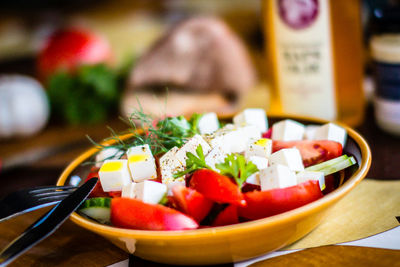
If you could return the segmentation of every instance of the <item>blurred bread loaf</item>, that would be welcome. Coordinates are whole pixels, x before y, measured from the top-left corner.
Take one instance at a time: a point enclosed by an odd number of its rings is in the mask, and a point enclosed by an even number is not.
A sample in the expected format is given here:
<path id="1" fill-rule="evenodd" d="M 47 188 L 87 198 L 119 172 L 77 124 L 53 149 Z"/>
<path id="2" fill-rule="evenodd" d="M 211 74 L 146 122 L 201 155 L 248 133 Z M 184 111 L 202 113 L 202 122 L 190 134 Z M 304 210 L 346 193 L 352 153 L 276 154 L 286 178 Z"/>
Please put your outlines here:
<path id="1" fill-rule="evenodd" d="M 130 74 L 122 106 L 123 113 L 129 114 L 133 107 L 137 107 L 138 98 L 144 109 L 153 113 L 158 113 L 162 108 L 152 105 L 149 95 L 162 92 L 158 96 L 161 101 L 168 96 L 168 101 L 176 104 L 167 106 L 167 114 L 199 112 L 204 111 L 230 112 L 234 111 L 238 100 L 253 87 L 256 81 L 255 70 L 245 46 L 232 30 L 221 20 L 213 17 L 193 17 L 178 24 L 163 36 L 141 57 Z M 177 107 L 181 101 L 185 101 L 184 107 Z M 170 93 L 164 93 L 168 86 Z M 150 90 L 156 88 L 160 90 Z"/>

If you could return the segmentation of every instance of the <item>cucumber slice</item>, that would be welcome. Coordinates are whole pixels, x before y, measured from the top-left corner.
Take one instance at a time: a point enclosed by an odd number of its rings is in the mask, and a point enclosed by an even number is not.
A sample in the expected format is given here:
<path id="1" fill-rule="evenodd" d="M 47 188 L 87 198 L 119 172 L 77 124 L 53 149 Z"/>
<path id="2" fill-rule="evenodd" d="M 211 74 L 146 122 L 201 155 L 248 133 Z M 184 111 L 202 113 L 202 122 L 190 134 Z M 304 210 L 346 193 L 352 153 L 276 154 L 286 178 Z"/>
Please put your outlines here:
<path id="1" fill-rule="evenodd" d="M 354 158 L 355 157 L 351 157 L 338 163 L 327 167 L 320 171 L 324 172 L 325 176 L 326 176 L 344 169 L 353 165 L 357 162 L 356 161 Z"/>
<path id="2" fill-rule="evenodd" d="M 79 213 L 80 213 L 97 221 L 105 224 L 110 223 L 110 210 L 111 198 L 99 197 L 97 198 L 92 198 L 88 199 L 83 203 L 79 209 Z"/>
<path id="3" fill-rule="evenodd" d="M 346 155 L 342 155 L 342 156 L 326 161 L 309 167 L 305 168 L 305 171 L 321 171 L 324 169 L 339 163 L 348 159 L 349 157 Z"/>

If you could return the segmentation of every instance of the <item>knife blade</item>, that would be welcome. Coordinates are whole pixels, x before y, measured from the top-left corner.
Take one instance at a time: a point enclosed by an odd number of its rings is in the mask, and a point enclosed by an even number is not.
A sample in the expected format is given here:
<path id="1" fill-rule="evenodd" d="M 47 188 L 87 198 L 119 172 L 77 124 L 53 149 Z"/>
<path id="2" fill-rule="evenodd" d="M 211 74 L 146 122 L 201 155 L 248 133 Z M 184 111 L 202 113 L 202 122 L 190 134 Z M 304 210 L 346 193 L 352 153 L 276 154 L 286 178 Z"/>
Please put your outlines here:
<path id="1" fill-rule="evenodd" d="M 53 233 L 70 215 L 73 212 L 81 205 L 93 189 L 97 182 L 98 178 L 92 178 L 67 197 L 25 230 L 20 236 L 15 239 L 4 249 L 0 253 L 0 266 L 6 266 L 19 256 L 32 247 Z"/>

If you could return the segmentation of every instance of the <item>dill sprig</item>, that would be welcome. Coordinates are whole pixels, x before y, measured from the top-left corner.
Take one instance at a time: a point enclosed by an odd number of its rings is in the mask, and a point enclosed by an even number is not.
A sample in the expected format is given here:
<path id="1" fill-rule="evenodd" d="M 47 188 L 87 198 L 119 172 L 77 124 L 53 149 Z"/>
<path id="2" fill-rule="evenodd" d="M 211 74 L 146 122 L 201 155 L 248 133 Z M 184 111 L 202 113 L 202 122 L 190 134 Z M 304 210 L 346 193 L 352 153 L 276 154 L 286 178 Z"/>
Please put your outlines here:
<path id="1" fill-rule="evenodd" d="M 202 115 L 194 113 L 188 122 L 183 116 L 171 117 L 166 117 L 160 120 L 149 114 L 145 114 L 139 102 L 139 108 L 133 110 L 133 111 L 128 118 L 120 118 L 124 123 L 128 125 L 128 130 L 122 133 L 117 133 L 110 127 L 107 128 L 110 130 L 111 136 L 104 141 L 113 141 L 111 145 L 103 145 L 96 142 L 88 136 L 87 137 L 94 146 L 100 150 L 111 148 L 115 148 L 119 151 L 126 152 L 130 147 L 147 144 L 149 145 L 154 156 L 155 155 L 166 152 L 175 146 L 180 147 L 191 137 L 198 133 L 197 125 Z M 122 134 L 131 134 L 132 137 L 126 140 L 122 140 L 119 136 Z M 112 158 L 118 154 L 118 152 L 114 153 L 116 154 L 106 159 Z"/>

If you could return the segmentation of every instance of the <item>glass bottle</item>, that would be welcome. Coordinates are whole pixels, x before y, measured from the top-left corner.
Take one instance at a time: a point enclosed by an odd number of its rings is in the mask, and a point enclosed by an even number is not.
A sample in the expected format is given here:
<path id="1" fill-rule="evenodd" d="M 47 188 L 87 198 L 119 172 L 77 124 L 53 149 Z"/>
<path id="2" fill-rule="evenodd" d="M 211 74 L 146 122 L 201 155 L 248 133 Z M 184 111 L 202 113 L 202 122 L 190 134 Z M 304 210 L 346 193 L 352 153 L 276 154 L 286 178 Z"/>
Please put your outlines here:
<path id="1" fill-rule="evenodd" d="M 266 45 L 268 56 L 268 67 L 271 84 L 273 90 L 271 112 L 317 117 L 329 120 L 338 120 L 354 127 L 363 121 L 365 101 L 362 86 L 363 65 L 362 51 L 361 7 L 359 0 L 263 0 L 263 10 L 265 27 Z"/>

